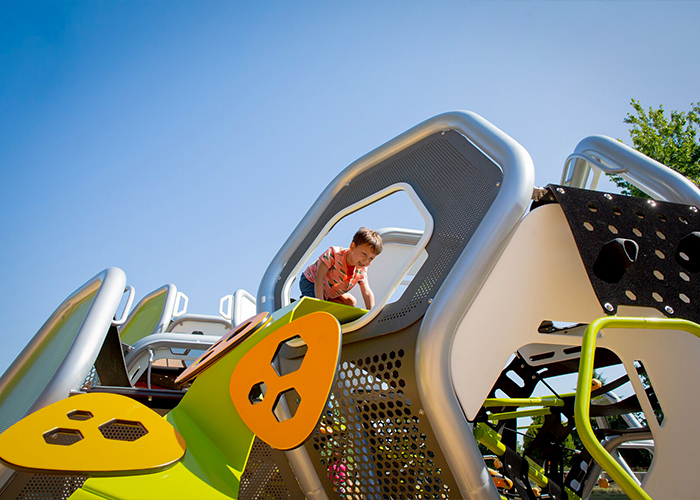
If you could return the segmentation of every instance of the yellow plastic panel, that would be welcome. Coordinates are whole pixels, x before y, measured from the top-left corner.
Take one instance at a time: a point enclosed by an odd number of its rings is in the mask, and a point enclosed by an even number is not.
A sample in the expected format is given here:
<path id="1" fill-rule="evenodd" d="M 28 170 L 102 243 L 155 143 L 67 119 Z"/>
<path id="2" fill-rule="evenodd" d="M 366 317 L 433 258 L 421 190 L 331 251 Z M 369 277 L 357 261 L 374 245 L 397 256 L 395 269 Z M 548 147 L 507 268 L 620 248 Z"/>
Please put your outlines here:
<path id="1" fill-rule="evenodd" d="M 276 449 L 285 450 L 296 448 L 307 439 L 315 427 L 327 402 L 336 372 L 340 354 L 341 330 L 336 318 L 325 312 L 315 312 L 297 319 L 275 331 L 251 349 L 238 363 L 233 371 L 230 382 L 230 394 L 236 409 L 247 426 L 265 442 Z M 308 349 L 298 370 L 280 377 L 271 363 L 283 343 L 298 336 L 302 338 Z M 277 403 L 284 393 L 294 389 L 300 399 L 295 415 L 280 422 L 273 412 Z"/>
<path id="2" fill-rule="evenodd" d="M 127 397 L 108 393 L 91 393 L 68 398 L 55 403 L 27 416 L 0 435 L 0 461 L 14 469 L 38 473 L 83 473 L 91 475 L 119 475 L 128 472 L 161 470 L 170 467 L 182 458 L 186 449 L 185 441 L 176 430 L 159 415 L 145 406 Z"/>

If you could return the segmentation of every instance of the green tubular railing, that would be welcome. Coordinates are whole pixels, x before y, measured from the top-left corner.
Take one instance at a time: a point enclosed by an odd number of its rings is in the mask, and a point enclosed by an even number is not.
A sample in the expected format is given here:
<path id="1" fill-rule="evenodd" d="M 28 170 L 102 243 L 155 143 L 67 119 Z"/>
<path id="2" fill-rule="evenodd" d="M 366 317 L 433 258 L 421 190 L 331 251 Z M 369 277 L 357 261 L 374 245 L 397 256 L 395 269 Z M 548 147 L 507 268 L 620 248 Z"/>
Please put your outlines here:
<path id="1" fill-rule="evenodd" d="M 700 325 L 686 320 L 661 318 L 603 317 L 592 322 L 587 328 L 583 337 L 574 411 L 575 421 L 579 436 L 584 446 L 591 455 L 632 500 L 651 500 L 650 496 L 632 479 L 600 443 L 596 437 L 591 426 L 589 413 L 591 394 L 591 381 L 593 377 L 596 340 L 599 331 L 606 328 L 650 329 L 683 330 L 700 338 Z"/>
<path id="2" fill-rule="evenodd" d="M 477 441 L 501 458 L 506 452 L 507 448 L 501 441 L 501 435 L 484 423 L 476 423 L 474 427 L 474 436 Z M 528 464 L 528 478 L 538 486 L 542 488 L 547 488 L 549 484 L 549 480 L 543 468 L 529 457 L 525 457 Z M 581 500 L 569 487 L 565 488 L 568 500 Z"/>
<path id="3" fill-rule="evenodd" d="M 535 409 L 519 411 L 506 412 L 500 413 L 496 413 L 488 415 L 488 420 L 493 421 L 497 421 L 517 418 L 538 416 L 545 415 L 549 415 L 551 412 L 549 408 L 543 408 L 539 409 Z"/>
<path id="4" fill-rule="evenodd" d="M 506 407 L 515 406 L 519 407 L 534 406 L 556 406 L 554 407 L 564 406 L 565 403 L 563 399 L 549 396 L 544 397 L 522 398 L 487 398 L 483 405 L 484 408 L 493 407 Z"/>

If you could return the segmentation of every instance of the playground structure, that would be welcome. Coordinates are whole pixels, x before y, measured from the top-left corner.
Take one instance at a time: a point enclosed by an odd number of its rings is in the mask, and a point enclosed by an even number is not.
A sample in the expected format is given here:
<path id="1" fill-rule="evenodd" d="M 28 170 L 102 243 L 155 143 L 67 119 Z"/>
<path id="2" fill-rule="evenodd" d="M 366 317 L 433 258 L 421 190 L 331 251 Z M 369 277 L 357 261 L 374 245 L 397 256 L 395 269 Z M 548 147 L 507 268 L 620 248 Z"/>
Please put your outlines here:
<path id="1" fill-rule="evenodd" d="M 287 498 L 408 499 L 588 498 L 603 468 L 631 498 L 696 498 L 689 481 L 700 453 L 688 443 L 700 401 L 687 384 L 699 379 L 698 274 L 700 270 L 700 190 L 679 174 L 612 139 L 596 136 L 583 139 L 565 163 L 561 184 L 535 188 L 533 163 L 523 147 L 477 114 L 455 111 L 427 120 L 354 162 L 333 179 L 279 251 L 262 278 L 256 299 L 243 290 L 222 299 L 219 316 L 185 315 L 187 298 L 171 284 L 150 293 L 130 311 L 134 293 L 121 270 L 112 267 L 95 276 L 62 303 L 0 380 L 0 500 L 67 499 Z M 291 287 L 325 235 L 340 219 L 399 191 L 405 192 L 426 225 L 421 232 L 388 227 L 383 233 L 386 249 L 370 270 L 377 303 L 370 311 L 310 299 L 292 300 Z M 616 172 L 652 196 L 649 200 L 593 191 L 599 171 Z M 617 451 L 633 445 L 653 452 L 653 460 L 641 483 Z M 518 421 L 535 415 L 544 419 L 525 449 L 518 448 Z M 576 375 L 576 392 L 534 395 L 557 377 Z M 593 370 L 616 366 L 624 375 L 592 388 Z M 575 451 L 563 445 L 573 431 L 582 442 Z M 611 430 L 606 417 L 621 416 L 626 425 Z M 125 289 L 130 295 L 123 313 L 114 319 Z M 614 392 L 627 383 L 632 395 L 620 399 Z"/>

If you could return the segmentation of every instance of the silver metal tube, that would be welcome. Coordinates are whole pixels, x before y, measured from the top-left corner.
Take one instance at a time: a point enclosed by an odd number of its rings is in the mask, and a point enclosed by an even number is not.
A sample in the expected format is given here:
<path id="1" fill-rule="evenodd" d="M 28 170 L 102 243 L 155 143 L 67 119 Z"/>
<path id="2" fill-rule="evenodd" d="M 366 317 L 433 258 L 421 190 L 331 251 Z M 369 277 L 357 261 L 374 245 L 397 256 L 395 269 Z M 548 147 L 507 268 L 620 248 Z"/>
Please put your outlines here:
<path id="1" fill-rule="evenodd" d="M 611 454 L 615 453 L 618 447 L 625 443 L 635 441 L 641 441 L 653 439 L 652 432 L 642 432 L 644 433 L 625 434 L 607 439 L 602 443 L 604 448 Z M 582 494 L 582 499 L 587 499 L 590 495 L 592 490 L 595 485 L 602 470 L 601 466 L 597 462 L 593 462 L 589 474 L 589 479 L 584 487 Z M 626 471 L 631 475 L 634 480 L 641 484 L 636 477 L 627 464 L 621 457 L 617 456 L 617 460 Z"/>
<path id="2" fill-rule="evenodd" d="M 420 396 L 431 424 L 463 497 L 477 500 L 498 499 L 499 495 L 492 480 L 473 436 L 472 428 L 466 419 L 455 393 L 451 371 L 451 346 L 460 323 L 528 207 L 534 183 L 534 167 L 527 151 L 513 139 L 479 116 L 470 113 L 460 119 L 458 130 L 466 129 L 465 134 L 473 143 L 493 159 L 503 170 L 503 183 L 497 197 L 462 254 L 444 281 L 426 314 L 418 336 L 416 358 L 416 375 Z"/>
<path id="3" fill-rule="evenodd" d="M 133 349 L 127 355 L 125 361 L 127 372 L 131 371 L 142 357 L 152 350 L 154 351 L 165 348 L 176 349 L 206 350 L 218 341 L 220 337 L 209 335 L 197 335 L 178 333 L 162 333 L 148 336 L 136 342 Z"/>
<path id="4" fill-rule="evenodd" d="M 614 173 L 620 176 L 657 200 L 700 206 L 700 191 L 694 183 L 679 173 L 614 139 L 604 136 L 589 136 L 579 142 L 575 149 L 575 154 L 586 155 L 597 160 L 596 167 L 608 173 Z M 568 162 L 562 176 L 562 183 L 569 186 L 583 188 L 591 164 L 578 157 L 569 169 Z"/>

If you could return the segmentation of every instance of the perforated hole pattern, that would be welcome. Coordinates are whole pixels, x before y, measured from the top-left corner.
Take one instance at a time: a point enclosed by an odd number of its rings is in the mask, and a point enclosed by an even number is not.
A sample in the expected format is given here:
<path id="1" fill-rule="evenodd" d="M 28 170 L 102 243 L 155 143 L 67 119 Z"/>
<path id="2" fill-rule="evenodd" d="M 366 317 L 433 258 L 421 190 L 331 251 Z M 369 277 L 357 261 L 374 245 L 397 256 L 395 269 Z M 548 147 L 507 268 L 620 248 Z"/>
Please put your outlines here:
<path id="1" fill-rule="evenodd" d="M 443 479 L 443 471 L 434 462 L 435 455 L 422 428 L 427 424 L 426 418 L 404 392 L 407 382 L 401 375 L 405 353 L 403 349 L 342 362 L 338 378 L 326 411 L 312 437 L 315 458 L 326 471 L 336 493 L 349 500 L 430 499 L 448 499 L 451 488 Z"/>
<path id="2" fill-rule="evenodd" d="M 285 500 L 292 498 L 290 493 L 285 485 L 281 474 L 272 457 L 269 446 L 262 442 L 256 437 L 253 443 L 252 449 L 244 472 L 241 478 L 239 498 L 246 499 Z"/>
<path id="3" fill-rule="evenodd" d="M 134 441 L 146 435 L 148 432 L 140 422 L 121 420 L 114 420 L 98 427 L 103 436 L 107 439 L 126 441 Z"/>
<path id="4" fill-rule="evenodd" d="M 87 476 L 62 476 L 35 474 L 17 496 L 15 500 L 66 500 L 78 489 L 79 489 L 88 478 Z"/>
<path id="5" fill-rule="evenodd" d="M 377 318 L 378 329 L 382 332 L 394 331 L 409 325 L 419 318 L 428 306 L 428 301 L 435 293 L 495 198 L 502 176 L 501 170 L 458 133 L 452 131 L 434 134 L 388 160 L 361 174 L 338 193 L 304 241 L 290 259 L 290 263 L 299 259 L 328 220 L 345 208 L 387 187 L 402 182 L 411 184 L 433 216 L 435 224 L 433 236 L 427 247 L 428 259 L 411 284 L 397 302 L 387 305 Z M 284 273 L 275 290 L 275 296 L 279 297 L 286 278 Z"/>
<path id="6" fill-rule="evenodd" d="M 96 386 L 100 386 L 101 384 L 99 377 L 96 370 L 95 366 L 93 366 L 88 374 L 85 379 L 81 386 L 81 390 L 85 391 L 86 390 Z"/>
<path id="7" fill-rule="evenodd" d="M 81 441 L 83 437 L 79 430 L 73 429 L 58 428 L 52 431 L 46 432 L 43 436 L 46 443 L 61 446 L 69 446 L 77 442 Z"/>
<path id="8" fill-rule="evenodd" d="M 667 316 L 700 321 L 700 309 L 696 306 L 700 297 L 700 281 L 698 274 L 687 270 L 677 261 L 676 256 L 681 239 L 690 233 L 700 229 L 700 215 L 695 207 L 672 203 L 578 189 L 569 187 L 561 188 L 554 187 L 553 192 L 563 209 L 592 284 L 601 305 L 610 304 L 613 308 L 605 313 L 615 313 L 618 305 L 630 305 L 654 307 Z M 638 244 L 639 250 L 637 261 L 628 268 L 618 283 L 608 283 L 596 275 L 593 268 L 602 246 L 615 237 L 630 239 Z M 616 227 L 617 234 L 611 234 L 610 226 Z"/>

